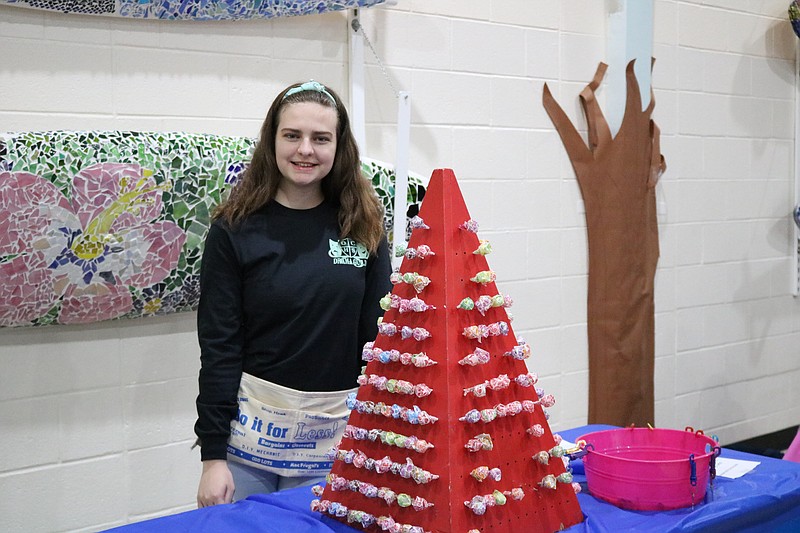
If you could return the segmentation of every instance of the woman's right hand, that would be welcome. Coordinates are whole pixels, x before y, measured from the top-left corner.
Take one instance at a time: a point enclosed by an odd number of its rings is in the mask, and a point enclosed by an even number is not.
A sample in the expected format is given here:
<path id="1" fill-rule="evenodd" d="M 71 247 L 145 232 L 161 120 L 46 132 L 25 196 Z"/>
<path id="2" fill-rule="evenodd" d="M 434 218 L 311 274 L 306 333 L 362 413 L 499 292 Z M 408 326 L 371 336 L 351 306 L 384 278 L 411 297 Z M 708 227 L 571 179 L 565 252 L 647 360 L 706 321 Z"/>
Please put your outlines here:
<path id="1" fill-rule="evenodd" d="M 203 469 L 198 489 L 197 498 L 198 508 L 222 504 L 232 503 L 235 488 L 232 475 L 225 459 L 221 460 L 209 460 L 203 461 Z"/>

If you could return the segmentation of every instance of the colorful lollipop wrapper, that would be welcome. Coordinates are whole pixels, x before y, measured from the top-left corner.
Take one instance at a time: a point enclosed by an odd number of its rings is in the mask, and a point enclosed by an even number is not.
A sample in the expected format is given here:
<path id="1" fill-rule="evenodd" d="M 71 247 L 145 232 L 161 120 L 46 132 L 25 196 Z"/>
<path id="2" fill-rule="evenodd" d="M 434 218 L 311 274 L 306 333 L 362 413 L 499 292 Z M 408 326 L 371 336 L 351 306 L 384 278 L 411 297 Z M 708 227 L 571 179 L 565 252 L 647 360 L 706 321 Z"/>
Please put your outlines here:
<path id="1" fill-rule="evenodd" d="M 493 408 L 489 408 L 480 410 L 480 419 L 484 422 L 488 423 L 496 419 L 498 415 L 497 409 Z"/>
<path id="2" fill-rule="evenodd" d="M 479 516 L 485 514 L 486 510 L 486 504 L 482 496 L 475 495 L 470 501 L 464 501 L 465 506 L 471 510 L 475 514 Z"/>
<path id="3" fill-rule="evenodd" d="M 539 463 L 543 465 L 548 465 L 549 463 L 550 455 L 548 452 L 544 451 L 540 451 L 533 455 L 532 458 Z"/>
<path id="4" fill-rule="evenodd" d="M 409 299 L 399 299 L 397 307 L 401 314 L 411 312 L 423 312 L 429 310 L 435 310 L 436 307 L 428 304 L 420 298 L 415 298 Z"/>
<path id="5" fill-rule="evenodd" d="M 414 278 L 411 284 L 417 293 L 422 292 L 429 283 L 430 285 L 430 278 L 423 276 L 419 275 Z"/>
<path id="6" fill-rule="evenodd" d="M 525 495 L 524 490 L 520 487 L 516 487 L 511 489 L 511 491 L 504 491 L 505 496 L 510 496 L 514 500 L 518 501 L 523 499 Z"/>
<path id="7" fill-rule="evenodd" d="M 474 277 L 470 278 L 470 281 L 484 285 L 492 282 L 496 281 L 496 275 L 493 271 L 489 270 L 487 271 L 482 271 L 477 273 Z"/>
<path id="8" fill-rule="evenodd" d="M 421 511 L 430 507 L 434 506 L 434 504 L 419 496 L 416 496 L 412 502 L 412 508 L 416 511 Z"/>
<path id="9" fill-rule="evenodd" d="M 538 381 L 538 376 L 534 373 L 528 373 L 526 374 L 521 374 L 517 376 L 514 380 L 517 385 L 524 387 L 530 387 L 535 385 Z"/>
<path id="10" fill-rule="evenodd" d="M 476 309 L 482 314 L 480 315 L 485 315 L 486 311 L 492 307 L 492 302 L 491 298 L 487 295 L 481 295 L 478 299 L 474 304 L 475 309 Z"/>
<path id="11" fill-rule="evenodd" d="M 477 325 L 468 326 L 464 328 L 462 333 L 466 338 L 478 340 L 479 343 L 484 338 L 488 336 L 488 329 L 486 325 L 481 324 Z"/>
<path id="12" fill-rule="evenodd" d="M 522 360 L 529 358 L 531 354 L 531 349 L 527 342 L 523 341 L 517 345 L 512 348 L 509 352 L 505 352 L 503 356 L 509 356 L 515 359 Z"/>
<path id="13" fill-rule="evenodd" d="M 468 388 L 463 389 L 464 396 L 467 396 L 468 394 L 472 394 L 476 397 L 482 397 L 486 396 L 487 390 L 487 383 L 485 382 Z"/>
<path id="14" fill-rule="evenodd" d="M 539 424 L 535 424 L 526 430 L 526 434 L 527 433 L 535 437 L 540 437 L 544 435 L 544 428 Z"/>
<path id="15" fill-rule="evenodd" d="M 469 474 L 479 482 L 482 482 L 489 477 L 489 466 L 479 466 L 471 471 Z"/>
<path id="16" fill-rule="evenodd" d="M 463 299 L 460 302 L 457 307 L 458 309 L 467 310 L 472 310 L 475 308 L 475 304 L 473 300 L 471 298 L 467 297 Z"/>
<path id="17" fill-rule="evenodd" d="M 407 508 L 405 507 L 410 507 L 412 503 L 412 499 L 409 495 L 404 493 L 401 493 L 397 495 L 397 503 L 400 507 Z"/>
<path id="18" fill-rule="evenodd" d="M 555 446 L 549 450 L 549 454 L 553 457 L 563 457 L 565 453 L 566 453 L 564 448 L 560 446 Z"/>
<path id="19" fill-rule="evenodd" d="M 476 452 L 484 450 L 487 451 L 491 451 L 493 448 L 493 442 L 491 436 L 486 433 L 476 435 L 476 436 L 468 440 L 467 444 L 465 444 L 465 448 L 472 452 Z"/>
<path id="20" fill-rule="evenodd" d="M 394 323 L 381 322 L 378 326 L 378 330 L 379 334 L 387 336 L 394 336 L 397 332 L 397 327 Z"/>
<path id="21" fill-rule="evenodd" d="M 509 387 L 510 383 L 510 379 L 507 374 L 502 374 L 498 376 L 489 380 L 489 388 L 493 390 L 501 390 Z"/>
<path id="22" fill-rule="evenodd" d="M 486 240 L 480 240 L 479 245 L 477 249 L 473 251 L 473 254 L 485 256 L 491 253 L 492 249 L 490 242 Z"/>
<path id="23" fill-rule="evenodd" d="M 555 397 L 551 394 L 547 394 L 543 396 L 542 396 L 540 400 L 541 405 L 548 408 L 551 407 L 555 404 Z"/>
<path id="24" fill-rule="evenodd" d="M 463 366 L 464 365 L 475 366 L 481 364 L 485 364 L 489 362 L 491 358 L 489 352 L 481 348 L 476 347 L 473 353 L 469 354 L 460 360 L 459 359 L 459 364 Z"/>
<path id="25" fill-rule="evenodd" d="M 431 229 L 424 221 L 421 217 L 415 215 L 409 221 L 409 226 L 413 229 Z"/>
<path id="26" fill-rule="evenodd" d="M 470 219 L 459 225 L 459 229 L 463 229 L 472 233 L 477 233 L 479 228 L 478 224 L 474 219 Z"/>
<path id="27" fill-rule="evenodd" d="M 420 259 L 424 259 L 430 256 L 437 255 L 428 245 L 419 245 L 416 249 L 412 248 L 406 249 L 404 256 L 409 259 L 419 258 Z"/>
<path id="28" fill-rule="evenodd" d="M 547 474 L 549 475 L 544 476 L 538 484 L 544 488 L 556 490 L 557 486 L 557 481 L 555 476 L 551 474 Z"/>

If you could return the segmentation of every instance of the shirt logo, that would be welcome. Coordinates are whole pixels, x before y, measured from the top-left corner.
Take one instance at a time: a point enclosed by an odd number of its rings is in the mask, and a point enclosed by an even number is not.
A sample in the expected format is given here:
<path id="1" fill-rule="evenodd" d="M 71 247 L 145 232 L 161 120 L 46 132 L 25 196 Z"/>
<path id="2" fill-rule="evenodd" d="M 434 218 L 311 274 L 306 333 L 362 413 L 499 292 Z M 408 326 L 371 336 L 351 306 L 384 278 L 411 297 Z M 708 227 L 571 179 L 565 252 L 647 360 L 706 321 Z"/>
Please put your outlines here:
<path id="1" fill-rule="evenodd" d="M 328 255 L 333 259 L 333 264 L 345 264 L 352 265 L 358 268 L 362 268 L 366 266 L 369 253 L 367 249 L 361 244 L 348 237 L 337 242 L 333 240 L 329 239 L 329 251 Z"/>

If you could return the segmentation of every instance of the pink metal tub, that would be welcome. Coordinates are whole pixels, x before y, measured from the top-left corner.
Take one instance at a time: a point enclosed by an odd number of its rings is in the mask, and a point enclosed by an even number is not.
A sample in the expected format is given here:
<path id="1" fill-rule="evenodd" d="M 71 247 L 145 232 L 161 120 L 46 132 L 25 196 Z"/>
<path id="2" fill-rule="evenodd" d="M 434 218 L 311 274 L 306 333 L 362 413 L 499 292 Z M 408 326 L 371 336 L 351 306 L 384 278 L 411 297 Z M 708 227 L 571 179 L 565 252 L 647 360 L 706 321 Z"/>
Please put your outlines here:
<path id="1" fill-rule="evenodd" d="M 687 427 L 684 431 L 669 429 L 632 427 L 593 432 L 580 437 L 578 443 L 585 442 L 583 459 L 588 489 L 593 496 L 623 508 L 635 510 L 667 510 L 691 506 L 703 501 L 707 487 L 714 474 L 714 459 L 720 454 L 720 449 L 715 441 L 704 434 Z"/>

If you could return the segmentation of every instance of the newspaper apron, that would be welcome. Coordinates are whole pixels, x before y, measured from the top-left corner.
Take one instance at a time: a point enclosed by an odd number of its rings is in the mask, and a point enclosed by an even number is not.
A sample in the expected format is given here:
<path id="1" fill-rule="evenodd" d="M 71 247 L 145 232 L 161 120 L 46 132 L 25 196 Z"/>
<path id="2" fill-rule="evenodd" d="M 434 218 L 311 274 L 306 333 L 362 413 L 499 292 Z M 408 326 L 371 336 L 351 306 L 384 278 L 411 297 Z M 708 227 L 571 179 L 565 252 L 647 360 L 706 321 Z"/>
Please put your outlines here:
<path id="1" fill-rule="evenodd" d="M 334 463 L 326 456 L 326 452 L 342 438 L 350 410 L 345 405 L 346 394 L 357 389 L 328 392 L 305 392 L 292 389 L 243 373 L 238 394 L 239 413 L 237 418 L 231 422 L 231 434 L 228 441 L 228 459 L 288 477 L 326 475 Z"/>

